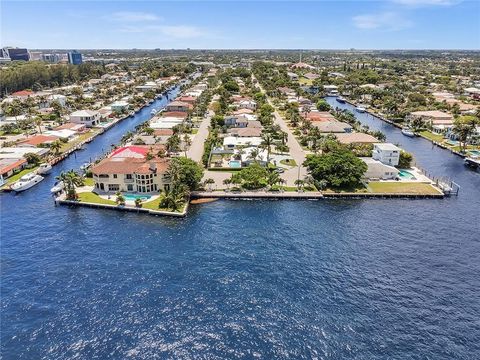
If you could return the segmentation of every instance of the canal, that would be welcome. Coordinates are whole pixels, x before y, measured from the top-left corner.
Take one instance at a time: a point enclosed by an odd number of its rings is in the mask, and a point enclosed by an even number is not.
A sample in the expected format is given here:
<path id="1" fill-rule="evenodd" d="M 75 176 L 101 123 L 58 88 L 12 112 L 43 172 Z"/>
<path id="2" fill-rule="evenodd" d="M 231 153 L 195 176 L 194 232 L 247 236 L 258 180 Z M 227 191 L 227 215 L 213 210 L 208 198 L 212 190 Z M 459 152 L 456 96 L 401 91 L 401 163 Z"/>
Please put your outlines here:
<path id="1" fill-rule="evenodd" d="M 458 197 L 425 200 L 387 199 L 298 201 L 219 201 L 191 207 L 187 218 L 175 219 L 85 208 L 55 207 L 49 192 L 54 176 L 63 170 L 74 169 L 105 152 L 128 131 L 149 118 L 151 109 L 164 106 L 167 99 L 161 99 L 131 118 L 120 123 L 54 168 L 54 173 L 36 187 L 18 195 L 11 193 L 0 194 L 1 276 L 1 352 L 4 359 L 242 358 L 349 359 L 479 359 L 480 269 L 480 175 L 465 168 L 462 159 L 421 139 L 404 137 L 399 130 L 367 114 L 356 114 L 361 122 L 384 132 L 389 140 L 414 153 L 418 165 L 438 176 L 448 176 L 462 187 Z M 334 99 L 327 100 L 336 107 Z M 337 106 L 352 109 L 349 105 Z"/>

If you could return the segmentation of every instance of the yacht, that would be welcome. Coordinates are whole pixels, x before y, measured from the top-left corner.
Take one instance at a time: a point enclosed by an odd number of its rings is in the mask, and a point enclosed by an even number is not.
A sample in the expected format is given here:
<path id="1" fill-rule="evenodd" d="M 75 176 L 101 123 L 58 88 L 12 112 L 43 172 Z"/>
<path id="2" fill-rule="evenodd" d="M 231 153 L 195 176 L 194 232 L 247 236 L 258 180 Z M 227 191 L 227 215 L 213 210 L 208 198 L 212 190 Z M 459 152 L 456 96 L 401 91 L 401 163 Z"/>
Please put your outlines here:
<path id="1" fill-rule="evenodd" d="M 355 109 L 357 112 L 362 113 L 366 112 L 366 108 L 362 106 L 357 106 Z"/>
<path id="2" fill-rule="evenodd" d="M 42 163 L 37 170 L 37 174 L 41 175 L 45 175 L 49 173 L 51 171 L 52 167 L 49 163 Z"/>
<path id="3" fill-rule="evenodd" d="M 344 98 L 340 96 L 341 97 L 337 97 L 336 100 L 336 101 L 340 103 L 344 103 L 346 102 L 345 98 Z"/>
<path id="4" fill-rule="evenodd" d="M 411 129 L 407 128 L 403 128 L 401 131 L 403 135 L 410 137 L 415 137 L 415 134 Z"/>
<path id="5" fill-rule="evenodd" d="M 52 188 L 50 190 L 51 193 L 55 194 L 59 192 L 63 191 L 63 190 L 65 186 L 63 181 L 58 181 L 60 182 L 56 182 Z"/>
<path id="6" fill-rule="evenodd" d="M 28 189 L 32 187 L 43 180 L 44 178 L 34 172 L 25 175 L 21 177 L 18 181 L 11 185 L 11 189 L 16 192 L 20 192 Z"/>
<path id="7" fill-rule="evenodd" d="M 464 159 L 464 163 L 465 165 L 470 167 L 474 169 L 480 169 L 480 158 L 478 158 L 468 157 Z"/>
<path id="8" fill-rule="evenodd" d="M 151 111 L 151 115 L 156 115 L 157 114 L 157 110 L 156 109 L 152 109 Z"/>

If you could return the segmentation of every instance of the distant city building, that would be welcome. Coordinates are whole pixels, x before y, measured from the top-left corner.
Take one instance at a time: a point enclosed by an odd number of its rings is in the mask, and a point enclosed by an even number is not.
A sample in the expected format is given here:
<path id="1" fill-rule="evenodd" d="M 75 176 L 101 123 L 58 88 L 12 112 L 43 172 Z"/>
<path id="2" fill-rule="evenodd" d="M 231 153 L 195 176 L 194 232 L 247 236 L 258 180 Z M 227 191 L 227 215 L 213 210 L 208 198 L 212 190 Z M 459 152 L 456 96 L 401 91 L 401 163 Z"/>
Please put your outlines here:
<path id="1" fill-rule="evenodd" d="M 11 59 L 11 61 L 29 61 L 30 57 L 30 55 L 27 49 L 25 48 L 20 48 L 6 47 L 2 49 L 2 57 L 6 57 Z"/>
<path id="2" fill-rule="evenodd" d="M 42 54 L 42 60 L 46 62 L 54 63 L 58 63 L 61 59 L 61 55 L 57 54 Z"/>
<path id="3" fill-rule="evenodd" d="M 75 50 L 68 53 L 68 61 L 70 64 L 77 65 L 82 64 L 83 60 L 82 59 L 82 54 Z"/>

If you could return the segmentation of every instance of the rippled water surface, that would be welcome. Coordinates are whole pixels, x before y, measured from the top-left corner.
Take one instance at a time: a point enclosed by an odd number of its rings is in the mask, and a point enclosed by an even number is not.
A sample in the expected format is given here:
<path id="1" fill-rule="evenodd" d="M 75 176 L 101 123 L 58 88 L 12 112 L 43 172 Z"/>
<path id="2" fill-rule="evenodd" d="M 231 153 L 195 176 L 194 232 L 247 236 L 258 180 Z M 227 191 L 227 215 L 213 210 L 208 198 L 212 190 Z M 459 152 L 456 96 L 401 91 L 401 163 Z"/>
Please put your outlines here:
<path id="1" fill-rule="evenodd" d="M 377 359 L 479 359 L 480 317 L 480 175 L 464 168 L 462 160 L 419 139 L 404 138 L 398 131 L 363 114 L 361 119 L 382 129 L 391 140 L 414 152 L 420 165 L 439 175 L 449 175 L 462 186 L 460 196 L 442 200 L 223 201 L 193 206 L 186 219 L 168 219 L 137 214 L 81 208 L 55 207 L 47 192 L 53 182 L 52 176 L 25 194 L 1 194 L 1 346 L 3 359 L 209 358 Z M 77 168 L 87 159 L 118 140 L 122 133 L 150 116 L 147 108 L 134 119 L 126 120 L 55 169 Z"/>

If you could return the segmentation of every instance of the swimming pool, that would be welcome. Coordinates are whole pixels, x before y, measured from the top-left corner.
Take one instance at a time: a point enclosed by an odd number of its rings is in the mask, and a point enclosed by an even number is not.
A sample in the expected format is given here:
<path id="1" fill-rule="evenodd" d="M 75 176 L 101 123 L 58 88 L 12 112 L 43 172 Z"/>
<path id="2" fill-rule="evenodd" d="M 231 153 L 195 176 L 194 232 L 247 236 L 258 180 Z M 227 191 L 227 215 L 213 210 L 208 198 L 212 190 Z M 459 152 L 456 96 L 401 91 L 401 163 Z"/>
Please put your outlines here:
<path id="1" fill-rule="evenodd" d="M 229 164 L 230 168 L 241 168 L 241 161 L 237 160 L 232 160 L 228 162 L 230 163 Z"/>
<path id="2" fill-rule="evenodd" d="M 471 154 L 471 155 L 476 157 L 480 157 L 480 150 L 468 150 L 468 153 Z"/>
<path id="3" fill-rule="evenodd" d="M 405 170 L 399 170 L 399 174 L 398 175 L 400 179 L 405 180 L 414 180 L 416 179 L 414 175 L 410 172 Z"/>
<path id="4" fill-rule="evenodd" d="M 150 199 L 151 196 L 150 195 L 146 195 L 128 194 L 123 194 L 125 200 L 130 201 L 134 201 L 137 199 L 142 199 L 140 200 L 145 201 L 149 199 Z"/>

